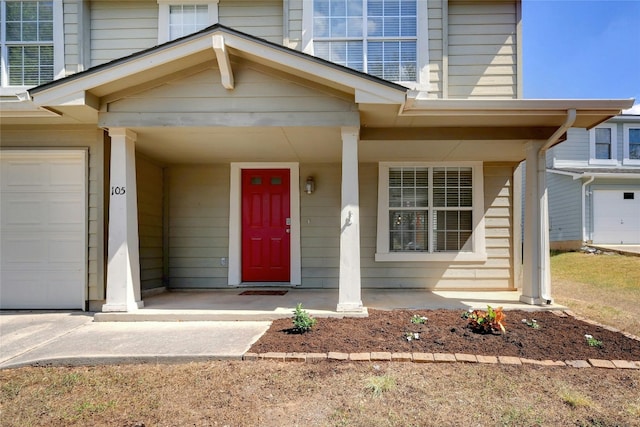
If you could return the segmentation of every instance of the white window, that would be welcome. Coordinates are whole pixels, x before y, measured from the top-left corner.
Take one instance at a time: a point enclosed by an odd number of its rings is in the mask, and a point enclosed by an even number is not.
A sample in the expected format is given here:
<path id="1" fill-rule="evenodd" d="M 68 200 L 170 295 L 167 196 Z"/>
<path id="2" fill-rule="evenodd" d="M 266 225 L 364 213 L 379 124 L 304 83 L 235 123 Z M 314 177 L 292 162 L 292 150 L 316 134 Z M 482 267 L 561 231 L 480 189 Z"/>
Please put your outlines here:
<path id="1" fill-rule="evenodd" d="M 378 220 L 376 261 L 480 261 L 486 259 L 484 238 L 483 207 L 483 186 L 482 165 L 478 162 L 464 162 L 453 164 L 399 163 L 380 163 L 379 168 L 378 197 Z"/>
<path id="2" fill-rule="evenodd" d="M 158 43 L 164 43 L 194 33 L 218 22 L 218 0 L 158 0 L 159 8 Z"/>
<path id="3" fill-rule="evenodd" d="M 327 60 L 391 81 L 404 83 L 412 87 L 417 87 L 416 82 L 426 85 L 427 53 L 428 49 L 426 37 L 427 32 L 426 1 L 409 0 L 314 0 L 304 4 L 304 27 L 309 30 L 304 32 L 303 48 L 306 52 Z"/>
<path id="4" fill-rule="evenodd" d="M 617 164 L 617 143 L 616 124 L 610 125 L 602 125 L 590 130 L 589 132 L 590 136 L 590 164 L 613 165 Z"/>
<path id="5" fill-rule="evenodd" d="M 14 94 L 31 87 L 46 83 L 60 76 L 63 66 L 62 19 L 62 0 L 52 1 L 0 1 L 1 29 L 0 33 L 2 58 L 2 95 Z"/>
<path id="6" fill-rule="evenodd" d="M 623 127 L 624 156 L 623 163 L 631 165 L 640 165 L 640 124 L 635 125 L 625 124 Z"/>

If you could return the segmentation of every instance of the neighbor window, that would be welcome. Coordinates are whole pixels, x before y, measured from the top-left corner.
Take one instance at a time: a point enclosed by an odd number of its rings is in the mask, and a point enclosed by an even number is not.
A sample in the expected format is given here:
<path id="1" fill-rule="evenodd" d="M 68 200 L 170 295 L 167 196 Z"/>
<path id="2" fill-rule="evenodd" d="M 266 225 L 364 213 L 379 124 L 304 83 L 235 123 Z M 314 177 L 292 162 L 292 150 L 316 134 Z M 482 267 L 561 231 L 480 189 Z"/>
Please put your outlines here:
<path id="1" fill-rule="evenodd" d="M 446 164 L 412 164 L 380 163 L 379 175 L 378 241 L 376 259 L 380 261 L 391 260 L 447 260 L 484 258 L 484 235 L 479 224 L 481 223 L 483 192 L 482 166 L 478 163 Z"/>
<path id="2" fill-rule="evenodd" d="M 624 150 L 624 155 L 623 164 L 629 164 L 640 165 L 640 124 L 626 124 L 623 126 Z"/>
<path id="3" fill-rule="evenodd" d="M 313 0 L 313 8 L 307 27 L 313 30 L 306 35 L 305 51 L 332 62 L 394 82 L 419 82 L 421 69 L 426 62 L 426 50 L 419 37 L 419 29 L 426 29 L 426 8 L 422 1 L 414 0 Z"/>
<path id="4" fill-rule="evenodd" d="M 188 0 L 184 1 L 176 0 L 158 0 L 159 6 L 159 28 L 158 37 L 160 44 L 169 41 L 194 33 L 218 22 L 218 1 L 214 0 Z"/>
<path id="5" fill-rule="evenodd" d="M 590 164 L 617 164 L 617 145 L 616 124 L 613 125 L 604 125 L 590 130 Z"/>
<path id="6" fill-rule="evenodd" d="M 61 31 L 61 1 L 32 1 L 0 1 L 1 29 L 2 73 L 2 86 L 23 88 L 35 86 L 51 81 L 55 78 L 61 69 L 60 52 L 60 47 L 56 47 L 54 41 Z"/>

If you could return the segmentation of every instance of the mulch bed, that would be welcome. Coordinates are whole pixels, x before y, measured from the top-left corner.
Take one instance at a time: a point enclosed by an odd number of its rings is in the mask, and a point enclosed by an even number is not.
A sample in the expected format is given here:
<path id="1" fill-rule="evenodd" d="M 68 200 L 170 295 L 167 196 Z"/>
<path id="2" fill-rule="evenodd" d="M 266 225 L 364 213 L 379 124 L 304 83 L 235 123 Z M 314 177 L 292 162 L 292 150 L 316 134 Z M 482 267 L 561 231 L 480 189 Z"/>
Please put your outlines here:
<path id="1" fill-rule="evenodd" d="M 281 319 L 274 321 L 269 329 L 250 349 L 251 353 L 284 352 L 325 353 L 332 351 L 348 353 L 365 352 L 403 352 L 458 353 L 493 356 L 512 356 L 537 360 L 575 360 L 598 359 L 640 361 L 640 341 L 632 339 L 619 332 L 613 331 L 581 321 L 571 316 L 554 314 L 550 312 L 506 311 L 506 334 L 481 334 L 471 331 L 467 326 L 467 320 L 461 317 L 462 312 L 454 310 L 369 310 L 369 318 L 320 318 L 311 331 L 303 334 L 291 333 L 292 319 Z M 586 343 L 585 333 L 603 342 L 603 347 L 591 347 Z M 413 324 L 410 319 L 414 315 L 428 317 L 426 324 Z M 535 318 L 540 328 L 534 330 L 520 320 Z M 418 332 L 421 339 L 408 341 L 405 336 L 407 332 Z"/>

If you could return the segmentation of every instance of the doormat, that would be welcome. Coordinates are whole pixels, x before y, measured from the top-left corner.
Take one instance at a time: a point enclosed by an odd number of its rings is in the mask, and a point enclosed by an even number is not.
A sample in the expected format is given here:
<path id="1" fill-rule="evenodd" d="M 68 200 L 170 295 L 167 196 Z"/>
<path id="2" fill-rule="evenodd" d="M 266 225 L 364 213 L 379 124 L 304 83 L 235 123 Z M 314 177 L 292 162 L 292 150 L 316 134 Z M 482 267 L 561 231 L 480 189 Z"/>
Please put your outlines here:
<path id="1" fill-rule="evenodd" d="M 289 291 L 285 290 L 248 290 L 240 293 L 239 295 L 277 295 L 279 296 L 284 295 Z"/>

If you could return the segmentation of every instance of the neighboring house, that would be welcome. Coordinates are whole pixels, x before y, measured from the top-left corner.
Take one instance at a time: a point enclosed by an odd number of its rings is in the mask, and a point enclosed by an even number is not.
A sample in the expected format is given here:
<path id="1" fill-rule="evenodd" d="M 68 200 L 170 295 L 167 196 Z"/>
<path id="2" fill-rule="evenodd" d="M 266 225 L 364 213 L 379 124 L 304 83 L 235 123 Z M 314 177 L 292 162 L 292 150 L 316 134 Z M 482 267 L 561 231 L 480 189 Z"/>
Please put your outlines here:
<path id="1" fill-rule="evenodd" d="M 237 0 L 23 1 L 1 0 L 2 81 L 0 107 L 1 157 L 1 276 L 0 303 L 2 308 L 78 308 L 108 311 L 130 311 L 142 307 L 145 291 L 271 285 L 336 289 L 337 311 L 362 312 L 361 288 L 405 288 L 465 290 L 521 290 L 523 302 L 540 304 L 550 301 L 544 155 L 571 126 L 591 128 L 631 106 L 632 100 L 522 100 L 521 1 Z M 518 163 L 528 161 L 524 261 L 521 273 Z"/>
<path id="2" fill-rule="evenodd" d="M 567 141 L 550 149 L 547 155 L 547 180 L 549 195 L 549 229 L 552 248 L 567 249 L 576 249 L 585 244 L 640 244 L 640 115 L 624 114 L 615 117 L 591 130 L 579 129 L 569 129 Z"/>

